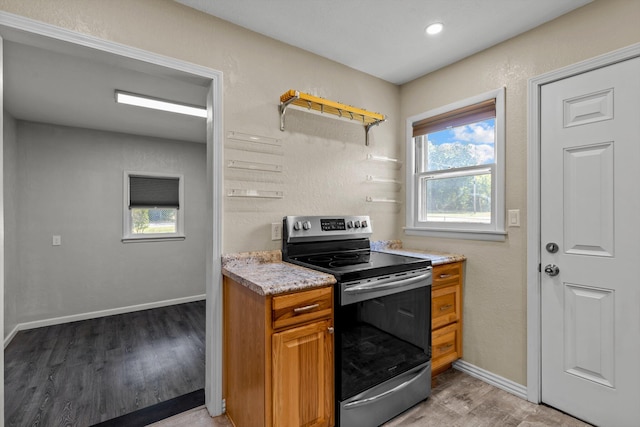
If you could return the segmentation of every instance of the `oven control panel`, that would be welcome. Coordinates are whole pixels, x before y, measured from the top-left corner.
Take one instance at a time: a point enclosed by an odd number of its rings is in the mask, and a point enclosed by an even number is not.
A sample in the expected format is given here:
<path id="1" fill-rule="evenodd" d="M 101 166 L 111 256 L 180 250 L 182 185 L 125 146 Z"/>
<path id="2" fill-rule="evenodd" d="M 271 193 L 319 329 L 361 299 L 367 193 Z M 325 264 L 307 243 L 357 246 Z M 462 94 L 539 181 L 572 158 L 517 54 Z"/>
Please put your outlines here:
<path id="1" fill-rule="evenodd" d="M 372 233 L 371 222 L 369 216 L 286 216 L 283 221 L 283 228 L 286 233 L 286 242 L 305 241 L 336 240 L 341 240 L 357 238 L 368 238 Z"/>

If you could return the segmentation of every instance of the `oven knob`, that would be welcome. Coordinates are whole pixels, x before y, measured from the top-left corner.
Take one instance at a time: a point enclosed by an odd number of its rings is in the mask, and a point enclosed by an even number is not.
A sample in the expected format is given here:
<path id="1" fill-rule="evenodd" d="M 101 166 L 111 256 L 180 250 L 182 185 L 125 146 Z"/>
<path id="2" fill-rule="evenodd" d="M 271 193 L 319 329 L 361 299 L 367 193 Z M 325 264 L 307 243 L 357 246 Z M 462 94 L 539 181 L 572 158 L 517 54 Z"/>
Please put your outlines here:
<path id="1" fill-rule="evenodd" d="M 361 224 L 359 220 L 356 220 L 354 224 L 355 228 L 360 228 Z"/>
<path id="2" fill-rule="evenodd" d="M 349 220 L 346 225 L 349 229 L 354 227 L 354 225 L 353 221 Z"/>
<path id="3" fill-rule="evenodd" d="M 311 224 L 310 221 L 305 221 L 302 225 L 303 229 L 305 230 L 309 230 L 311 228 Z"/>
<path id="4" fill-rule="evenodd" d="M 368 226 L 368 224 L 366 220 L 364 220 L 361 222 L 362 228 L 367 228 Z"/>
<path id="5" fill-rule="evenodd" d="M 300 221 L 296 221 L 293 226 L 293 229 L 297 231 L 301 229 L 302 227 L 302 222 Z"/>

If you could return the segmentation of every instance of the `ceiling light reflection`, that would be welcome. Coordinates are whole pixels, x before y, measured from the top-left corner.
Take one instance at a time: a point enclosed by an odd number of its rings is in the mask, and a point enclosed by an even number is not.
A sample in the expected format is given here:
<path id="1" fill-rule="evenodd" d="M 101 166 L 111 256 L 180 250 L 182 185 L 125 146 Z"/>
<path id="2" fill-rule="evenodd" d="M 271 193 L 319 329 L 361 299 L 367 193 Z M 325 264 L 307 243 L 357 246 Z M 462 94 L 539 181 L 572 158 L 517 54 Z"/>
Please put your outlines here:
<path id="1" fill-rule="evenodd" d="M 435 22 L 437 23 L 433 23 L 428 26 L 427 27 L 425 31 L 428 35 L 434 35 L 440 33 L 443 29 L 444 25 L 439 22 Z"/>

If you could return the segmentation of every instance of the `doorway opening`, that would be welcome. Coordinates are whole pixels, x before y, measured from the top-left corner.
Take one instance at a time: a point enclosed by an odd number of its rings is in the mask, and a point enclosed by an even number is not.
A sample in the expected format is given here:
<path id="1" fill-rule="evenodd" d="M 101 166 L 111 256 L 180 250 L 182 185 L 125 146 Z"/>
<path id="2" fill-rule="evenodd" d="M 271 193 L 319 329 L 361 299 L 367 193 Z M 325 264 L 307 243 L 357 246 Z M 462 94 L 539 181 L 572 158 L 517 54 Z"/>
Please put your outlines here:
<path id="1" fill-rule="evenodd" d="M 105 281 L 96 279 L 100 274 L 128 279 L 127 274 L 118 270 L 118 262 L 109 261 L 80 264 L 76 270 L 84 275 L 85 289 L 69 289 L 71 298 L 63 298 L 61 293 L 45 299 L 35 287 L 29 288 L 33 293 L 19 296 L 30 304 L 26 308 L 17 300 L 0 304 L 1 315 L 6 345 L 18 330 L 96 318 L 198 300 L 206 300 L 205 391 L 207 408 L 212 415 L 221 414 L 221 335 L 220 282 L 222 147 L 222 74 L 218 71 L 62 29 L 5 13 L 0 13 L 0 32 L 3 48 L 4 101 L 2 114 L 14 115 L 29 133 L 35 129 L 54 135 L 82 134 L 87 143 L 78 149 L 96 152 L 72 174 L 72 180 L 93 188 L 107 197 L 102 177 L 95 173 L 93 166 L 113 161 L 112 168 L 118 167 L 115 159 L 101 157 L 101 148 L 108 145 L 127 146 L 125 139 L 135 139 L 139 157 L 155 152 L 155 143 L 170 145 L 179 152 L 177 140 L 192 148 L 199 145 L 204 157 L 200 183 L 203 199 L 194 213 L 204 219 L 191 236 L 202 235 L 199 245 L 200 271 L 197 275 L 199 291 L 191 289 L 180 295 L 180 271 L 169 277 L 175 281 L 173 294 L 167 285 L 161 296 L 158 288 L 129 293 L 125 288 L 102 294 Z M 127 111 L 124 119 L 115 108 L 114 93 L 116 89 L 142 92 L 146 94 L 206 106 L 209 115 L 195 127 L 193 121 L 171 116 Z M 80 254 L 103 250 L 100 243 L 90 239 L 80 242 L 71 238 L 77 230 L 70 226 L 60 231 L 49 230 L 48 244 L 42 246 L 50 255 L 59 256 L 75 248 Z M 11 250 L 17 248 L 17 236 L 3 235 L 1 242 L 5 256 L 0 259 L 0 286 L 10 296 L 17 276 L 12 263 L 20 255 Z M 133 262 L 151 251 L 151 246 L 160 243 L 125 243 L 115 237 L 114 249 L 115 257 L 130 257 Z M 9 66 L 18 65 L 18 58 L 26 60 L 19 74 L 32 84 L 27 86 L 7 85 Z M 90 206 L 66 204 L 61 210 L 63 215 L 82 219 L 92 215 Z M 60 58 L 84 63 L 72 68 L 81 74 L 59 73 L 60 81 L 42 80 L 65 70 L 65 64 L 50 65 Z M 13 200 L 14 194 L 2 191 L 5 223 Z M 111 71 L 96 82 L 94 70 Z M 154 261 L 167 264 L 168 249 Z M 114 237 L 111 228 L 96 233 Z M 36 50 L 44 63 L 34 63 Z M 4 381 L 2 381 L 0 396 L 4 402 Z M 75 148 L 66 146 L 71 158 Z M 20 198 L 30 199 L 30 193 L 23 193 Z M 75 84 L 85 84 L 84 89 L 68 85 Z M 117 188 L 122 188 L 121 171 Z M 35 306 L 42 311 L 28 313 Z M 29 283 L 38 276 L 31 273 Z M 45 92 L 55 95 L 46 99 Z M 115 208 L 121 210 L 121 199 Z M 75 273 L 67 271 L 67 278 Z M 91 283 L 99 286 L 91 290 Z M 112 203 L 107 209 L 115 210 Z"/>

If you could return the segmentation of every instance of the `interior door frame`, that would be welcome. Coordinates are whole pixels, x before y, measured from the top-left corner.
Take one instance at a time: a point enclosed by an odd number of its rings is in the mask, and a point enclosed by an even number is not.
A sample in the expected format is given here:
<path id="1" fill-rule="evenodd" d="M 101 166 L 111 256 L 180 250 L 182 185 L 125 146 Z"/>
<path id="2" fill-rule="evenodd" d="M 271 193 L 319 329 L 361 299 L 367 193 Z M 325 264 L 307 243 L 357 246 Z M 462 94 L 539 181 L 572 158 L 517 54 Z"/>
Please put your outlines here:
<path id="1" fill-rule="evenodd" d="M 207 216 L 206 279 L 206 342 L 205 365 L 205 401 L 208 412 L 213 416 L 223 414 L 222 395 L 222 277 L 221 267 L 223 198 L 223 116 L 222 112 L 223 100 L 223 73 L 217 70 L 76 32 L 9 13 L 0 11 L 0 27 L 20 30 L 36 36 L 43 36 L 148 63 L 200 76 L 210 81 L 207 97 L 207 105 L 208 115 L 206 123 L 207 181 Z M 5 245 L 3 228 L 0 229 L 0 303 L 4 294 L 4 249 Z M 4 359 L 0 354 L 0 419 L 4 420 Z M 3 166 L 1 161 L 3 148 L 2 117 L 4 106 L 0 97 L 0 184 L 2 183 Z M 2 202 L 5 193 L 0 185 L 0 227 L 4 227 L 2 221 L 4 212 Z M 0 326 L 4 325 L 4 303 L 0 307 Z M 3 88 L 3 70 L 0 66 L 0 96 Z M 2 52 L 2 41 L 0 37 L 0 55 Z"/>
<path id="2" fill-rule="evenodd" d="M 541 235 L 541 187 L 540 183 L 541 171 L 541 161 L 540 150 L 541 146 L 540 133 L 541 124 L 540 117 L 542 86 L 560 80 L 640 56 L 640 43 L 623 48 L 556 70 L 528 79 L 528 139 L 527 162 L 528 169 L 527 178 L 527 331 L 527 399 L 534 403 L 542 403 L 541 362 L 542 357 L 541 332 L 542 309 L 541 304 L 541 252 L 542 248 Z"/>

